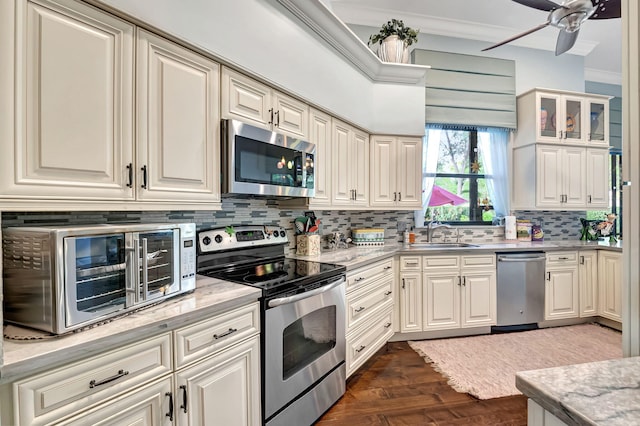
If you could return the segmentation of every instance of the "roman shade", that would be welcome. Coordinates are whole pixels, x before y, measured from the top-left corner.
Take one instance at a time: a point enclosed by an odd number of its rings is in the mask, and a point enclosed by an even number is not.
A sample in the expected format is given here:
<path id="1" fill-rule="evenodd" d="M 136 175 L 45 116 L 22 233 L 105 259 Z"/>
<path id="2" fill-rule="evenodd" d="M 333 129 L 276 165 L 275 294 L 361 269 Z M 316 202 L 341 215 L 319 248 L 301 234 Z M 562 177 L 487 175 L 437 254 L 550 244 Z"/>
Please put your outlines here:
<path id="1" fill-rule="evenodd" d="M 414 49 L 412 53 L 412 63 L 431 66 L 426 75 L 425 123 L 433 127 L 464 128 L 485 128 L 489 127 L 515 130 L 517 126 L 515 86 L 515 61 L 470 55 L 419 49 Z"/>

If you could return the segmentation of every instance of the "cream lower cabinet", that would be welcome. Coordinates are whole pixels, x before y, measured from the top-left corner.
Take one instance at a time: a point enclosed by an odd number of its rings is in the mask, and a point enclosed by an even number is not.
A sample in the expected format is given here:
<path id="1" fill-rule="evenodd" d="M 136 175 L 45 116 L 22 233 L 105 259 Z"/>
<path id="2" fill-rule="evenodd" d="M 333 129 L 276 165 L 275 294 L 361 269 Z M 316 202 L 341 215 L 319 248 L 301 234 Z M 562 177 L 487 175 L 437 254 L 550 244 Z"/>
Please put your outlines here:
<path id="1" fill-rule="evenodd" d="M 622 257 L 622 253 L 607 251 L 602 250 L 598 252 L 598 284 L 599 288 L 598 315 L 615 321 L 622 322 L 622 276 L 623 272 Z"/>
<path id="2" fill-rule="evenodd" d="M 485 255 L 451 256 L 400 256 L 400 273 L 401 285 L 400 306 L 401 332 L 432 331 L 495 325 L 496 321 L 496 283 L 495 254 Z"/>
<path id="3" fill-rule="evenodd" d="M 332 137 L 332 205 L 338 207 L 367 207 L 369 203 L 369 135 L 341 121 L 334 119 Z"/>
<path id="4" fill-rule="evenodd" d="M 360 367 L 386 343 L 393 334 L 393 315 L 395 280 L 393 264 L 393 259 L 387 259 L 347 273 L 346 298 L 346 364 L 347 378 L 351 375 Z"/>
<path id="5" fill-rule="evenodd" d="M 422 201 L 422 140 L 418 138 L 383 136 L 372 136 L 370 151 L 371 162 L 370 171 L 370 207 L 385 207 L 391 209 L 420 209 Z"/>
<path id="6" fill-rule="evenodd" d="M 287 95 L 272 89 L 268 86 L 228 68 L 224 67 L 222 71 L 222 91 L 221 102 L 223 118 L 237 119 L 265 129 L 283 132 L 297 138 L 309 140 L 309 106 Z"/>
<path id="7" fill-rule="evenodd" d="M 545 303 L 545 320 L 576 318 L 580 317 L 579 279 L 578 278 L 578 252 L 546 252 L 546 259 Z"/>
<path id="8" fill-rule="evenodd" d="M 596 250 L 578 251 L 578 268 L 580 317 L 589 317 L 598 315 L 598 254 Z"/>

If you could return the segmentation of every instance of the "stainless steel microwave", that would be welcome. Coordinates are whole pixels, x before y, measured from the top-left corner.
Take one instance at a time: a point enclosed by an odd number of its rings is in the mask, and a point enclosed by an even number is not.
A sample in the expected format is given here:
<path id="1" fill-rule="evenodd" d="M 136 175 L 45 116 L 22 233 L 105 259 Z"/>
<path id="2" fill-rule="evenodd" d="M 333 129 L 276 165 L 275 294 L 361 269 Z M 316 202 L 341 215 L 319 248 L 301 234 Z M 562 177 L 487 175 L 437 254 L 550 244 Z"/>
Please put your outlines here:
<path id="1" fill-rule="evenodd" d="M 5 321 L 57 334 L 62 334 L 195 289 L 196 271 L 195 223 L 180 224 L 146 224 L 37 227 L 8 227 L 3 232 L 4 317 Z"/>
<path id="2" fill-rule="evenodd" d="M 234 120 L 222 120 L 222 188 L 224 193 L 279 196 L 286 197 L 315 197 L 314 175 L 315 144 Z"/>

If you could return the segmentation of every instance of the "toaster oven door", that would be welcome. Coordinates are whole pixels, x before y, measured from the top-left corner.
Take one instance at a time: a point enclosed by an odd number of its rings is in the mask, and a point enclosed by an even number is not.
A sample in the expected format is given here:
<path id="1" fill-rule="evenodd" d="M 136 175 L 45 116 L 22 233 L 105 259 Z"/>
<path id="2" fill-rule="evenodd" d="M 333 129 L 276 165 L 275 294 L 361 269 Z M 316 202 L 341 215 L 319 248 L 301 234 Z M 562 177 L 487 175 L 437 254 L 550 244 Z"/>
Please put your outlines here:
<path id="1" fill-rule="evenodd" d="M 126 300 L 126 292 L 128 277 L 125 232 L 115 234 L 95 235 L 76 237 L 68 237 L 64 239 L 65 275 L 63 294 L 65 303 L 66 325 L 67 329 L 77 328 L 78 325 L 106 316 L 112 313 L 125 308 Z"/>

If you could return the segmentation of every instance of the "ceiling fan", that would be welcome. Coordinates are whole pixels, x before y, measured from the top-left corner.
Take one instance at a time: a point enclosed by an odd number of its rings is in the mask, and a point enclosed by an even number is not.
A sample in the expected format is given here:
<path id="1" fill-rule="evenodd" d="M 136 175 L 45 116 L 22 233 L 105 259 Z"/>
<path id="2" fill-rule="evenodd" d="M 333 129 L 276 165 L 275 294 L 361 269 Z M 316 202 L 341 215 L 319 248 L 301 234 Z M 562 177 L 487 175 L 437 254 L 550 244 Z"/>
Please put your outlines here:
<path id="1" fill-rule="evenodd" d="M 518 3 L 529 7 L 550 12 L 546 22 L 524 32 L 484 49 L 486 51 L 503 45 L 539 30 L 551 25 L 559 29 L 555 52 L 556 56 L 570 50 L 576 42 L 581 24 L 588 19 L 604 19 L 619 18 L 621 14 L 621 0 L 512 0 Z"/>

